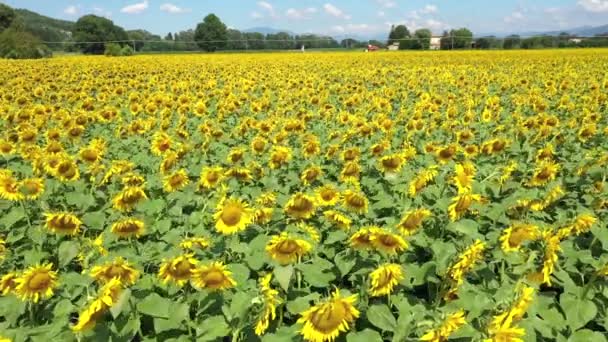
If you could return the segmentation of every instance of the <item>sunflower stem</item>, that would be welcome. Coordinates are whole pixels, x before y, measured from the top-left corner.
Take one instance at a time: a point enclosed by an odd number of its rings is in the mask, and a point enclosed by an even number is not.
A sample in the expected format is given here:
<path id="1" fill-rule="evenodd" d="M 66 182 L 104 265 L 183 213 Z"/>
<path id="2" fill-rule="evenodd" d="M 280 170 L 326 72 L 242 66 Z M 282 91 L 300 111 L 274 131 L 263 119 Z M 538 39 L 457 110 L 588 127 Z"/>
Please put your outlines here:
<path id="1" fill-rule="evenodd" d="M 19 202 L 21 206 L 27 221 L 29 231 L 28 229 L 28 232 L 32 229 L 32 226 L 28 211 L 24 200 L 19 201 Z"/>

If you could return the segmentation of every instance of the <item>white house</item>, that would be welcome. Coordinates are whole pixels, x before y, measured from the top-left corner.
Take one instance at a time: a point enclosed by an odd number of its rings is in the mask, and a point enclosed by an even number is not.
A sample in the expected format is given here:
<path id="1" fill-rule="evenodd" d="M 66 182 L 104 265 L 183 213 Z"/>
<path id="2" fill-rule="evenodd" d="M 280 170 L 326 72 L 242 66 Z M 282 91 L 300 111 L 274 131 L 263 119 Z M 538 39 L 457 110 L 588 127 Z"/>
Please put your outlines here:
<path id="1" fill-rule="evenodd" d="M 387 46 L 389 47 L 387 47 L 389 51 L 395 51 L 399 50 L 399 42 L 394 42 L 393 44 L 389 45 Z"/>
<path id="2" fill-rule="evenodd" d="M 432 36 L 430 40 L 430 50 L 439 50 L 441 46 L 441 36 Z"/>

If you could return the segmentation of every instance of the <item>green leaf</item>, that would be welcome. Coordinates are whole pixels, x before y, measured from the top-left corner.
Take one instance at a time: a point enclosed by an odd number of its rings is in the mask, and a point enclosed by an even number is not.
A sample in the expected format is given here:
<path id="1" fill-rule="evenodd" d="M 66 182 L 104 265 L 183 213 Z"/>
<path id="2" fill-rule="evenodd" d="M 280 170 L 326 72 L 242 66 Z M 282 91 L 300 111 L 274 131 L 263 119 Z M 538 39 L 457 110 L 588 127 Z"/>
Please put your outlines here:
<path id="1" fill-rule="evenodd" d="M 104 228 L 105 220 L 106 218 L 104 213 L 100 211 L 96 212 L 91 212 L 87 213 L 82 216 L 82 220 L 85 225 L 86 226 L 95 230 L 103 230 Z"/>
<path id="2" fill-rule="evenodd" d="M 355 258 L 351 255 L 349 257 L 348 252 L 344 252 L 336 254 L 335 259 L 334 257 L 335 264 L 339 270 L 342 277 L 346 276 L 352 269 L 355 266 L 356 262 Z"/>
<path id="3" fill-rule="evenodd" d="M 593 302 L 589 300 L 583 300 L 578 298 L 571 294 L 565 293 L 560 296 L 560 302 L 562 309 L 565 313 L 567 318 L 567 323 L 573 332 L 583 327 L 597 315 L 597 308 Z"/>
<path id="4" fill-rule="evenodd" d="M 320 298 L 320 294 L 315 292 L 308 295 L 299 297 L 287 303 L 286 306 L 289 312 L 295 315 L 299 314 L 311 307 L 311 302 Z"/>
<path id="5" fill-rule="evenodd" d="M 85 192 L 72 192 L 65 194 L 66 203 L 77 208 L 81 210 L 86 210 L 95 204 L 95 199 L 91 193 Z"/>
<path id="6" fill-rule="evenodd" d="M 249 309 L 252 305 L 252 300 L 254 297 L 249 294 L 245 292 L 236 292 L 232 297 L 230 305 L 230 311 L 232 318 L 236 318 L 242 322 L 246 315 Z"/>
<path id="7" fill-rule="evenodd" d="M 330 282 L 336 278 L 334 273 L 328 272 L 324 272 L 322 267 L 316 264 L 300 264 L 297 269 L 301 270 L 303 277 L 306 282 L 312 286 L 317 287 L 325 287 L 329 286 Z"/>
<path id="8" fill-rule="evenodd" d="M 384 331 L 388 331 L 392 332 L 395 330 L 397 323 L 395 318 L 389 308 L 383 304 L 378 305 L 372 305 L 367 311 L 367 315 L 368 321 L 377 327 Z"/>
<path id="9" fill-rule="evenodd" d="M 68 265 L 79 253 L 79 243 L 72 241 L 64 241 L 59 245 L 58 252 L 58 257 L 59 263 L 61 267 Z"/>
<path id="10" fill-rule="evenodd" d="M 222 316 L 212 316 L 214 317 L 205 318 L 204 323 L 197 326 L 196 329 L 197 334 L 196 339 L 198 341 L 214 341 L 225 336 L 229 335 L 230 331 L 229 327 L 225 320 Z"/>
<path id="11" fill-rule="evenodd" d="M 152 293 L 137 304 L 137 309 L 140 313 L 154 317 L 165 318 L 169 318 L 169 308 L 171 304 L 170 300 L 162 297 L 156 293 Z"/>
<path id="12" fill-rule="evenodd" d="M 0 219 L 0 224 L 2 224 L 6 226 L 6 228 L 10 228 L 16 223 L 22 219 L 25 218 L 25 213 L 23 209 L 19 206 L 12 208 L 6 215 L 2 215 Z"/>
<path id="13" fill-rule="evenodd" d="M 115 319 L 120 316 L 122 312 L 124 307 L 128 302 L 131 294 L 131 290 L 127 288 L 120 295 L 118 299 L 114 305 L 110 308 L 110 312 L 111 312 L 113 318 Z"/>
<path id="14" fill-rule="evenodd" d="M 602 333 L 586 329 L 582 329 L 582 330 L 577 331 L 568 338 L 568 342 L 605 342 L 606 338 Z"/>
<path id="15" fill-rule="evenodd" d="M 478 231 L 478 223 L 472 220 L 468 219 L 465 219 L 449 223 L 446 228 L 450 231 L 457 232 L 465 236 L 469 237 L 473 239 L 483 239 L 483 237 Z"/>
<path id="16" fill-rule="evenodd" d="M 166 331 L 183 328 L 182 327 L 183 322 L 189 318 L 189 308 L 188 304 L 184 303 L 179 303 L 173 302 L 170 307 L 170 317 L 166 319 L 164 318 L 155 317 L 153 321 L 154 323 L 154 328 L 156 333 L 160 333 Z"/>
<path id="17" fill-rule="evenodd" d="M 287 292 L 289 288 L 290 282 L 292 278 L 294 273 L 294 269 L 292 265 L 289 265 L 285 266 L 276 266 L 273 271 L 274 275 L 282 289 Z"/>
<path id="18" fill-rule="evenodd" d="M 354 331 L 347 334 L 346 339 L 347 342 L 382 342 L 383 340 L 381 335 L 377 331 L 369 329 L 364 329 L 364 330 L 357 332 Z"/>

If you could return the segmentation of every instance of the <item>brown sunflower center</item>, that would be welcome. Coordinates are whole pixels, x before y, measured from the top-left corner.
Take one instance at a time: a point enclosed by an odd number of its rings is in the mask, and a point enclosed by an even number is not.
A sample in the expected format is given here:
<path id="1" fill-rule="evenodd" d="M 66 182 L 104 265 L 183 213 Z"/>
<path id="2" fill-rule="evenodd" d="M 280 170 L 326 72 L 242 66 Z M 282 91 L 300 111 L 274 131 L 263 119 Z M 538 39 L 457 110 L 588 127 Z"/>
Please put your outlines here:
<path id="1" fill-rule="evenodd" d="M 298 245 L 295 241 L 291 239 L 288 239 L 281 242 L 277 245 L 277 251 L 282 254 L 291 254 L 297 251 L 298 249 Z"/>
<path id="2" fill-rule="evenodd" d="M 462 212 L 468 209 L 472 202 L 472 198 L 469 196 L 464 196 L 460 198 L 455 208 L 456 211 L 461 212 Z"/>
<path id="3" fill-rule="evenodd" d="M 29 280 L 28 282 L 28 286 L 31 290 L 35 291 L 39 291 L 44 289 L 48 287 L 51 282 L 51 278 L 50 278 L 49 274 L 40 272 L 42 273 L 37 273 L 32 276 Z"/>
<path id="4" fill-rule="evenodd" d="M 339 302 L 337 303 L 328 303 L 322 306 L 318 311 L 313 314 L 311 318 L 311 322 L 315 329 L 323 333 L 328 333 L 333 331 L 339 328 L 342 323 L 347 317 L 348 313 L 344 304 Z"/>
<path id="5" fill-rule="evenodd" d="M 224 273 L 219 270 L 212 269 L 205 274 L 204 274 L 203 278 L 207 286 L 212 287 L 218 286 L 218 285 L 222 284 L 225 278 Z"/>
<path id="6" fill-rule="evenodd" d="M 229 226 L 233 226 L 238 224 L 240 221 L 243 213 L 240 207 L 235 205 L 231 205 L 225 207 L 222 212 L 221 218 L 224 223 Z"/>
<path id="7" fill-rule="evenodd" d="M 393 157 L 385 159 L 382 160 L 382 164 L 385 168 L 390 169 L 396 169 L 400 164 L 400 159 L 397 157 Z"/>
<path id="8" fill-rule="evenodd" d="M 453 147 L 449 147 L 449 148 L 442 149 L 439 153 L 439 156 L 444 159 L 448 159 L 453 157 L 455 153 L 455 149 Z"/>
<path id="9" fill-rule="evenodd" d="M 182 260 L 176 264 L 174 268 L 174 276 L 178 278 L 186 278 L 190 276 L 192 268 L 192 266 L 189 261 L 185 260 Z"/>
<path id="10" fill-rule="evenodd" d="M 520 229 L 515 229 L 511 234 L 508 241 L 510 246 L 513 247 L 519 246 L 525 241 L 530 239 L 530 234 L 527 230 L 523 228 L 518 228 Z"/>
<path id="11" fill-rule="evenodd" d="M 302 197 L 297 197 L 299 198 L 296 198 L 293 204 L 290 209 L 294 211 L 301 212 L 307 212 L 312 210 L 313 208 L 313 203 L 307 199 Z"/>
<path id="12" fill-rule="evenodd" d="M 357 208 L 361 208 L 365 207 L 365 201 L 361 196 L 355 195 L 353 196 L 349 196 L 347 199 L 347 203 L 350 207 Z"/>
<path id="13" fill-rule="evenodd" d="M 328 201 L 332 200 L 335 196 L 335 192 L 332 190 L 323 190 L 321 193 L 321 198 L 326 201 Z"/>

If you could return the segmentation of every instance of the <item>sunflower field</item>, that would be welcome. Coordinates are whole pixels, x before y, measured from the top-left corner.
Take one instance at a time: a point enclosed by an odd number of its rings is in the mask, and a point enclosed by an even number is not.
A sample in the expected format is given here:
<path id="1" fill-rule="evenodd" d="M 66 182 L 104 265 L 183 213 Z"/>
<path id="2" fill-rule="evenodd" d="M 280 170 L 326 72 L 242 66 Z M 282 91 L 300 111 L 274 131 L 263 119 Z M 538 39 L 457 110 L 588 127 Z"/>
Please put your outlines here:
<path id="1" fill-rule="evenodd" d="M 608 52 L 604 50 L 554 51 L 260 54 L 134 56 L 127 58 L 70 56 L 37 61 L 0 61 L 0 341 L 363 341 L 607 341 L 608 329 Z"/>

